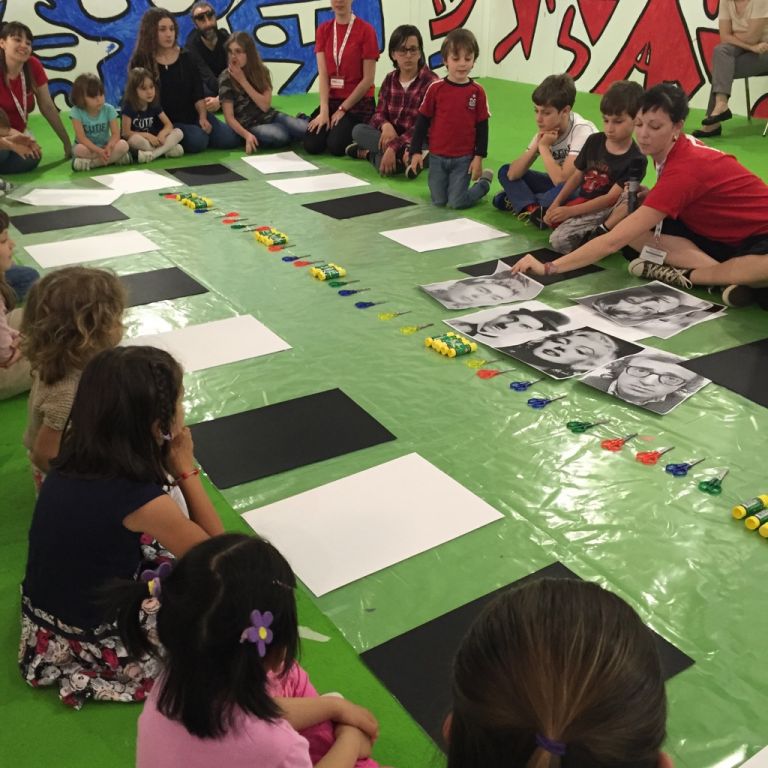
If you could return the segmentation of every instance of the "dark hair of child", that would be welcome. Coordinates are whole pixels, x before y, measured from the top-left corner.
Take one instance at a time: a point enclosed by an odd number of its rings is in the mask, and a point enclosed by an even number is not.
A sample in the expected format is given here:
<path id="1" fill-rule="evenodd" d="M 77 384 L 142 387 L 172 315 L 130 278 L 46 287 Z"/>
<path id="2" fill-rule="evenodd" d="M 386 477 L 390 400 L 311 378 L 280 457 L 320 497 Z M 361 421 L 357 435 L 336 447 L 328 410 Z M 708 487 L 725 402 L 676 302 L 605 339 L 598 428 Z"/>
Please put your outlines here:
<path id="1" fill-rule="evenodd" d="M 267 670 L 281 668 L 289 670 L 298 653 L 298 622 L 294 592 L 296 581 L 289 564 L 274 546 L 259 537 L 231 533 L 214 537 L 197 545 L 178 561 L 170 575 L 163 580 L 157 623 L 157 634 L 161 648 L 152 645 L 139 625 L 140 605 L 147 596 L 147 584 L 134 582 L 116 583 L 105 593 L 126 647 L 134 655 L 154 654 L 162 659 L 166 670 L 157 685 L 161 686 L 157 708 L 168 718 L 182 723 L 190 733 L 203 738 L 218 738 L 232 726 L 237 709 L 269 721 L 281 718 L 281 712 L 267 691 Z M 242 641 L 243 632 L 251 625 L 251 613 L 255 610 L 272 613 L 272 639 L 262 659 L 256 644 Z"/>
<path id="2" fill-rule="evenodd" d="M 399 69 L 394 55 L 397 49 L 405 45 L 407 41 L 410 37 L 416 37 L 420 51 L 418 63 L 418 69 L 421 70 L 426 64 L 424 53 L 423 39 L 420 30 L 414 25 L 405 24 L 399 26 L 394 29 L 390 37 L 388 45 L 388 55 L 396 69 Z"/>
<path id="3" fill-rule="evenodd" d="M 97 75 L 90 73 L 85 73 L 78 76 L 73 83 L 70 94 L 70 100 L 74 106 L 84 109 L 86 105 L 85 97 L 94 98 L 104 94 L 104 86 L 101 80 Z"/>
<path id="4" fill-rule="evenodd" d="M 447 730 L 449 768 L 656 768 L 665 734 L 666 698 L 660 662 L 653 635 L 627 603 L 595 584 L 571 579 L 540 579 L 508 591 L 489 605 L 467 634 L 455 658 L 453 672 L 453 711 Z"/>
<path id="5" fill-rule="evenodd" d="M 602 98 L 600 104 L 600 110 L 602 115 L 617 116 L 626 113 L 629 117 L 634 118 L 639 110 L 644 93 L 642 86 L 635 82 L 624 80 L 613 82 Z"/>
<path id="6" fill-rule="evenodd" d="M 472 53 L 476 60 L 479 56 L 479 44 L 474 34 L 469 30 L 462 28 L 451 30 L 444 40 L 440 50 L 441 55 L 444 61 L 450 54 L 467 53 Z"/>
<path id="7" fill-rule="evenodd" d="M 688 100 L 685 93 L 676 83 L 666 82 L 655 85 L 646 91 L 641 101 L 640 111 L 645 112 L 660 110 L 666 113 L 674 123 L 683 122 L 689 114 Z"/>
<path id="8" fill-rule="evenodd" d="M 129 71 L 125 89 L 125 100 L 134 110 L 139 111 L 147 107 L 142 104 L 138 94 L 138 90 L 143 84 L 146 79 L 150 79 L 155 86 L 155 99 L 153 104 L 158 104 L 159 89 L 158 85 L 152 72 L 144 67 L 134 67 Z"/>
<path id="9" fill-rule="evenodd" d="M 576 96 L 576 87 L 573 79 L 569 74 L 548 75 L 534 90 L 531 97 L 534 104 L 543 107 L 553 107 L 560 112 L 567 107 L 574 107 Z"/>
<path id="10" fill-rule="evenodd" d="M 167 484 L 166 460 L 169 442 L 158 443 L 155 426 L 163 434 L 170 434 L 177 404 L 182 393 L 182 370 L 173 357 L 163 350 L 144 346 L 128 346 L 104 350 L 95 356 L 85 368 L 80 380 L 67 427 L 64 433 L 59 454 L 52 464 L 60 473 L 87 478 L 121 477 L 140 482 Z"/>

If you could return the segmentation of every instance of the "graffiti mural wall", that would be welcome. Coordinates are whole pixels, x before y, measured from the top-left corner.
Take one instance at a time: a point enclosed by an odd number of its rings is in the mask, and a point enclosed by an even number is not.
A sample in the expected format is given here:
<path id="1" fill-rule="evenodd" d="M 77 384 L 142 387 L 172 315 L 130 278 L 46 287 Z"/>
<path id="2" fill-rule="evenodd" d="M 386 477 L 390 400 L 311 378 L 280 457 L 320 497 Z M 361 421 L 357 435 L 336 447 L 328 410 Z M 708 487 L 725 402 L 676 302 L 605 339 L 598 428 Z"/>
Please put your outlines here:
<path id="1" fill-rule="evenodd" d="M 717 42 L 717 0 L 354 0 L 353 10 L 374 25 L 383 51 L 390 31 L 400 23 L 413 23 L 422 30 L 431 67 L 440 70 L 440 42 L 449 31 L 463 25 L 475 32 L 482 53 L 475 70 L 477 75 L 534 83 L 550 72 L 567 71 L 573 75 L 580 91 L 603 92 L 614 79 L 629 78 L 645 84 L 676 79 L 693 99 L 694 106 L 705 106 L 712 49 Z M 0 13 L 4 20 L 21 20 L 30 26 L 35 36 L 35 52 L 46 66 L 57 103 L 63 108 L 72 79 L 84 71 L 97 71 L 105 83 L 109 100 L 119 101 L 128 61 L 142 14 L 151 7 L 164 7 L 176 16 L 183 40 L 193 26 L 189 13 L 193 0 L 0 0 Z M 315 25 L 331 16 L 329 0 L 210 0 L 224 29 L 251 31 L 272 73 L 277 92 L 288 94 L 312 91 L 317 73 L 313 50 Z M 752 78 L 753 113 L 768 117 L 768 78 Z M 732 102 L 734 110 L 744 112 L 743 89 L 737 84 Z M 385 53 L 379 64 L 378 81 L 390 65 Z"/>

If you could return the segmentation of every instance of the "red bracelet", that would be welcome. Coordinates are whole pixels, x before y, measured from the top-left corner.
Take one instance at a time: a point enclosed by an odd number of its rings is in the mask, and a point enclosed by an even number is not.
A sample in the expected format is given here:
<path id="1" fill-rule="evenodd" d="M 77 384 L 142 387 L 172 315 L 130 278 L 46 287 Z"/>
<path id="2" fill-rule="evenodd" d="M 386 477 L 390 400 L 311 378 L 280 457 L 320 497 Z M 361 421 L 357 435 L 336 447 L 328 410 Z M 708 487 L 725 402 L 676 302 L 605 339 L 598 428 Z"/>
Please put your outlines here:
<path id="1" fill-rule="evenodd" d="M 180 482 L 181 482 L 195 476 L 199 475 L 202 470 L 198 467 L 190 471 L 183 473 L 176 478 L 172 484 L 174 486 L 178 486 Z"/>

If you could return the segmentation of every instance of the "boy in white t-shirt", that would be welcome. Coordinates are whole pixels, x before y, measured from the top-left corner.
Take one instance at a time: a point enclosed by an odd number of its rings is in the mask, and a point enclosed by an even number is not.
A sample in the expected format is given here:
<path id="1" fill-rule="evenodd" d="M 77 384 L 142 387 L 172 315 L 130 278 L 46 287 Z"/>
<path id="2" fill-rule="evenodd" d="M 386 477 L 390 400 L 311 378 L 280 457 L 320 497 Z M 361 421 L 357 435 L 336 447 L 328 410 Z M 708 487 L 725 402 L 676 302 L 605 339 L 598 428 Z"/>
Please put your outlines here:
<path id="1" fill-rule="evenodd" d="M 589 135 L 598 130 L 594 124 L 572 111 L 576 96 L 575 84 L 570 74 L 548 76 L 533 92 L 532 97 L 535 107 L 537 131 L 526 150 L 512 163 L 503 165 L 498 171 L 498 178 L 504 190 L 493 198 L 493 205 L 501 211 L 513 211 L 523 220 L 531 220 L 541 227 L 544 213 L 574 170 L 574 162 Z M 537 157 L 541 158 L 546 172 L 534 171 L 530 168 Z"/>

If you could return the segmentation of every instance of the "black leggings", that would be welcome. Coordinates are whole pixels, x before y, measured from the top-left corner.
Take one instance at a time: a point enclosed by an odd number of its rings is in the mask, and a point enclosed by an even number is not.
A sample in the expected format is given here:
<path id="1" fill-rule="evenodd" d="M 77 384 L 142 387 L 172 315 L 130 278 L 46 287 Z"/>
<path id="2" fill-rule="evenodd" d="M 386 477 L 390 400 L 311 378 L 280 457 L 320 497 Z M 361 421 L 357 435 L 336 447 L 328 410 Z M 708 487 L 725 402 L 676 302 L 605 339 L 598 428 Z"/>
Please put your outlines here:
<path id="1" fill-rule="evenodd" d="M 373 113 L 374 101 L 372 97 L 364 97 L 355 106 L 355 111 L 345 113 L 339 122 L 332 128 L 324 128 L 314 133 L 306 132 L 304 139 L 304 150 L 310 154 L 321 154 L 327 152 L 333 155 L 340 156 L 344 155 L 346 147 L 353 142 L 352 131 L 355 125 L 368 122 Z M 338 108 L 342 101 L 330 100 L 329 109 L 331 116 Z M 317 116 L 320 112 L 319 107 L 311 114 L 311 119 Z"/>

